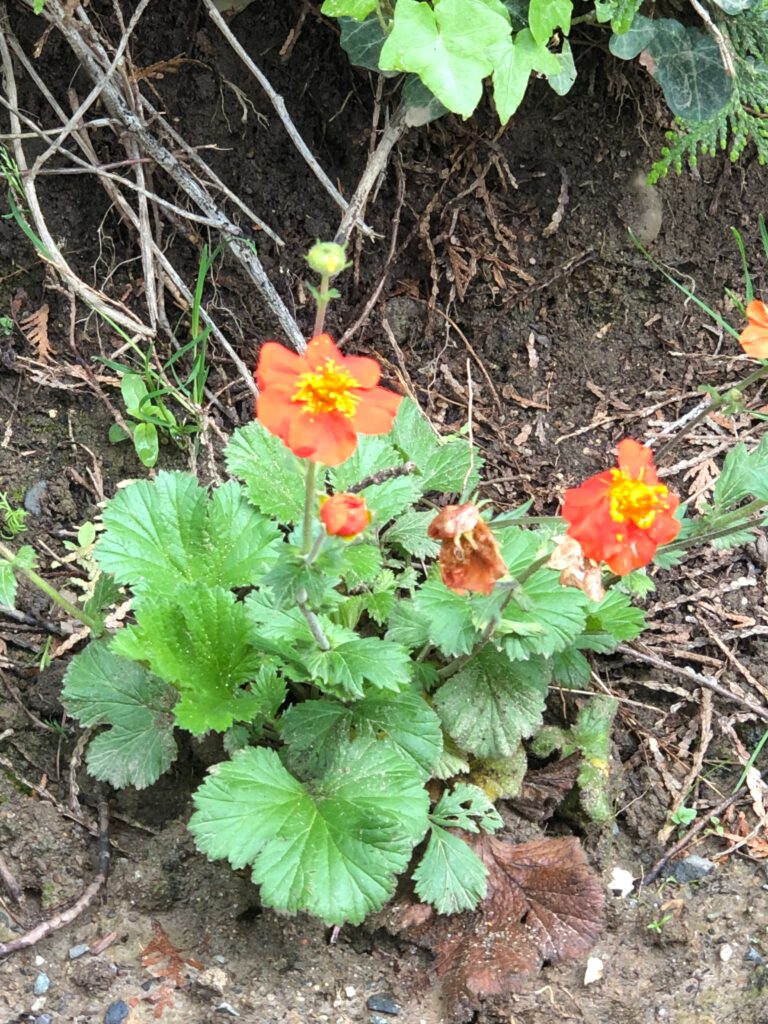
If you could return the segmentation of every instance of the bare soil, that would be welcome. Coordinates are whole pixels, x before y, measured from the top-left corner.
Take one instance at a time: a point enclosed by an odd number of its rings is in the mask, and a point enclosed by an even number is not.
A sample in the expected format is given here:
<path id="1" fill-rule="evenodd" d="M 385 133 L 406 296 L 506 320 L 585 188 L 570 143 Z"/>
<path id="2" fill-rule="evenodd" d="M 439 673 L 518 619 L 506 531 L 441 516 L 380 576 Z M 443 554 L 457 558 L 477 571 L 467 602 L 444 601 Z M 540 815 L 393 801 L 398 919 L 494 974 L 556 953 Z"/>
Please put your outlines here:
<path id="1" fill-rule="evenodd" d="M 487 461 L 486 496 L 502 509 L 532 498 L 535 511 L 553 512 L 562 489 L 604 466 L 621 436 L 648 439 L 699 401 L 698 386 L 738 380 L 747 370 L 732 341 L 651 266 L 629 238 L 631 226 L 660 262 L 736 323 L 726 289 L 743 294 L 743 271 L 730 228 L 744 236 L 757 292 L 765 295 L 766 267 L 758 232 L 768 175 L 749 154 L 734 168 L 724 159 L 702 160 L 698 171 L 648 189 L 642 182 L 669 126 L 656 93 L 641 74 L 606 57 L 603 36 L 587 33 L 577 41 L 579 80 L 563 100 L 537 82 L 516 119 L 501 133 L 489 107 L 467 123 L 449 117 L 405 137 L 366 215 L 382 237 L 353 249 L 354 270 L 343 278 L 329 325 L 338 334 L 355 321 L 382 275 L 387 275 L 373 313 L 349 345 L 379 357 L 393 382 L 412 392 L 436 423 L 455 427 L 466 422 L 471 395 L 474 433 Z M 172 772 L 146 792 L 110 793 L 112 862 L 107 888 L 73 924 L 0 963 L 0 1024 L 103 1021 L 109 1006 L 123 999 L 133 1024 L 154 1019 L 159 984 L 141 962 L 156 923 L 198 968 L 161 1014 L 169 1024 L 239 1019 L 257 1024 L 439 1023 L 447 1019 L 427 954 L 374 928 L 343 929 L 335 944 L 317 922 L 265 912 L 249 879 L 197 854 L 185 829 L 191 794 L 216 752 L 208 742 L 187 745 Z M 606 930 L 593 953 L 604 961 L 604 978 L 585 988 L 583 964 L 555 964 L 477 1013 L 476 1024 L 543 1024 L 559 1018 L 596 1024 L 764 1024 L 768 1019 L 768 875 L 763 861 L 743 848 L 697 883 L 661 882 L 622 899 L 609 895 Z M 80 310 L 72 332 L 69 306 L 11 220 L 0 223 L 5 265 L 0 279 L 0 312 L 50 306 L 51 361 L 43 366 L 19 329 L 0 343 L 0 490 L 30 510 L 28 541 L 37 545 L 46 575 L 61 586 L 72 570 L 51 565 L 78 527 L 121 480 L 146 473 L 128 446 L 109 446 L 110 404 L 120 405 L 108 371 L 100 369 L 102 398 L 77 370 L 120 347 L 107 326 Z M 207 154 L 218 171 L 287 241 L 281 250 L 259 239 L 259 257 L 307 332 L 313 316 L 301 258 L 310 243 L 334 235 L 339 214 L 287 138 L 271 106 L 195 4 L 150 4 L 132 43 L 133 62 L 141 69 L 184 53 L 190 59 L 149 80 L 155 97 L 191 145 L 218 147 Z M 0 851 L 27 897 L 22 911 L 0 887 L 0 942 L 82 894 L 95 872 L 96 840 L 63 812 L 77 735 L 57 700 L 66 656 L 37 671 L 46 633 L 30 620 L 53 614 L 38 594 L 23 586 L 19 602 L 30 622 L 0 617 Z M 617 659 L 595 663 L 598 683 L 622 698 L 614 749 L 615 825 L 604 829 L 555 819 L 548 832 L 576 831 L 606 884 L 617 865 L 642 876 L 679 833 L 658 837 L 697 750 L 707 698 L 678 677 Z M 332 28 L 312 6 L 296 38 L 302 2 L 256 2 L 232 21 L 234 31 L 286 102 L 305 141 L 347 195 L 366 164 L 375 83 L 345 65 Z M 710 552 L 659 578 L 648 601 L 651 645 L 761 702 L 748 677 L 765 686 L 766 570 L 758 545 L 723 554 Z M 52 176 L 42 193 L 48 224 L 82 277 L 141 307 L 143 288 L 136 241 L 88 176 Z M 763 730 L 742 708 L 717 696 L 711 709 L 714 735 L 688 801 L 704 815 L 734 788 L 741 773 L 740 750 L 753 751 Z M 206 296 L 246 364 L 277 328 L 231 260 L 222 259 Z M 755 422 L 740 416 L 706 421 L 665 463 L 682 495 L 702 490 L 728 443 L 757 436 Z M 221 352 L 213 351 L 212 382 L 229 414 L 218 423 L 223 434 L 252 415 L 250 397 Z M 55 33 L 46 40 L 39 66 L 57 95 L 89 87 Z M 177 229 L 167 235 L 194 280 L 202 237 Z M 728 848 L 715 823 L 694 852 L 710 857 Z M 91 780 L 79 770 L 83 814 L 93 820 L 98 795 Z M 14 28 L 26 46 L 39 37 L 39 24 L 15 11 Z M 170 444 L 161 453 L 161 467 L 201 463 Z M 366 1009 L 375 992 L 397 1000 L 397 1017 Z M 69 958 L 78 943 L 94 947 L 111 935 L 103 951 Z M 31 88 L 21 101 L 34 113 L 42 103 Z M 521 819 L 519 839 L 542 832 Z M 45 993 L 34 993 L 41 973 L 51 982 Z M 109 5 L 92 5 L 108 24 Z M 400 222 L 390 262 L 392 225 Z M 209 435 L 214 461 L 221 442 Z M 245 113 L 232 84 L 247 98 Z"/>

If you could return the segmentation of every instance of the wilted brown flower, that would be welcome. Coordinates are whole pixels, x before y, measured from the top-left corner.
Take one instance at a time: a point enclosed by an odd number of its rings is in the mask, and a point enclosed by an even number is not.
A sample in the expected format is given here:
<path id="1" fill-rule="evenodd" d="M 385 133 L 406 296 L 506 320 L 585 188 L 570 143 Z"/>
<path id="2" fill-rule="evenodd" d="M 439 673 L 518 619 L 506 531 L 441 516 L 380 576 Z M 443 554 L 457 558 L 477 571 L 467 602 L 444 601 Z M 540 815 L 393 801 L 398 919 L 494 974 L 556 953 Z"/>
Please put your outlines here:
<path id="1" fill-rule="evenodd" d="M 429 526 L 427 535 L 442 542 L 439 558 L 442 579 L 446 586 L 457 593 L 477 592 L 488 595 L 493 591 L 496 581 L 505 575 L 508 571 L 495 538 L 475 505 L 469 503 L 462 505 L 449 505 L 442 509 Z"/>
<path id="2" fill-rule="evenodd" d="M 602 574 L 600 566 L 586 558 L 579 542 L 568 536 L 562 538 L 553 551 L 547 563 L 548 567 L 560 571 L 560 583 L 564 586 L 573 587 L 581 590 L 593 601 L 597 603 L 603 600 L 605 593 L 602 583 Z"/>

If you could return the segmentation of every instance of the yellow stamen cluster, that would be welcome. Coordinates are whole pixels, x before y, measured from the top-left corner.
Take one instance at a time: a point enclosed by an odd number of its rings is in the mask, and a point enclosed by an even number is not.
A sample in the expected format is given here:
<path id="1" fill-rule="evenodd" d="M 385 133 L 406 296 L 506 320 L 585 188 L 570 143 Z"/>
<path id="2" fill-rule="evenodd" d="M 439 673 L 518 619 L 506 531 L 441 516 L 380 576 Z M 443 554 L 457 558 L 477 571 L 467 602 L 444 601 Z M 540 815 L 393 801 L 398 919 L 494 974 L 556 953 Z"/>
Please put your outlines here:
<path id="1" fill-rule="evenodd" d="M 300 375 L 298 388 L 291 401 L 304 404 L 308 413 L 312 415 L 319 415 L 337 412 L 348 418 L 353 418 L 360 398 L 350 393 L 352 388 L 358 387 L 358 383 L 349 372 L 329 358 L 318 372 L 308 372 Z"/>
<path id="2" fill-rule="evenodd" d="M 642 530 L 651 526 L 658 512 L 668 509 L 668 488 L 662 484 L 648 485 L 640 479 L 632 479 L 625 470 L 615 469 L 611 470 L 613 480 L 609 493 L 611 519 L 617 522 L 631 521 Z"/>

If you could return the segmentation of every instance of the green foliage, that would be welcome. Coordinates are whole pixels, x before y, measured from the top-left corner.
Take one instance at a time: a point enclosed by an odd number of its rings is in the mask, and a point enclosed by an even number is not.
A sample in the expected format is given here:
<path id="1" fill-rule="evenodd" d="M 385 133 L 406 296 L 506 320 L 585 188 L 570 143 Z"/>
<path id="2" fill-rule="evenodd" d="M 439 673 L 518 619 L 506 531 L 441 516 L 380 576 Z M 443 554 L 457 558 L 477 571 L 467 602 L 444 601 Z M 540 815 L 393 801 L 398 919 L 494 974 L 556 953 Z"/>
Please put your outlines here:
<path id="1" fill-rule="evenodd" d="M 298 522 L 302 516 L 304 501 L 304 479 L 306 471 L 301 461 L 277 438 L 268 432 L 257 422 L 253 422 L 235 432 L 226 449 L 227 468 L 232 475 L 239 477 L 245 482 L 249 500 L 263 513 L 290 523 Z"/>
<path id="2" fill-rule="evenodd" d="M 662 150 L 660 159 L 654 164 L 648 181 L 652 184 L 673 168 L 679 175 L 685 161 L 692 168 L 696 168 L 699 154 L 714 156 L 716 152 L 727 150 L 731 161 L 737 161 L 750 141 L 755 145 L 759 164 L 768 162 L 768 68 L 764 60 L 768 49 L 768 0 L 756 0 L 749 4 L 736 0 L 720 4 L 723 14 L 715 19 L 729 49 L 733 66 L 730 92 L 719 109 L 699 118 L 685 113 L 678 118 L 674 131 L 667 132 L 667 144 Z"/>
<path id="3" fill-rule="evenodd" d="M 574 724 L 566 730 L 551 726 L 541 729 L 531 746 L 535 754 L 546 757 L 555 749 L 559 748 L 565 757 L 577 751 L 583 756 L 577 781 L 579 788 L 581 805 L 592 820 L 599 823 L 607 821 L 611 817 L 612 811 L 609 788 L 609 762 L 611 729 L 618 706 L 617 699 L 603 695 L 596 695 L 584 704 Z"/>
<path id="4" fill-rule="evenodd" d="M 0 540 L 12 540 L 22 533 L 26 531 L 26 519 L 27 513 L 23 507 L 14 507 L 5 491 L 0 491 Z"/>
<path id="5" fill-rule="evenodd" d="M 0 605 L 14 608 L 17 590 L 17 572 L 21 569 L 34 567 L 36 560 L 35 550 L 30 546 L 24 544 L 15 554 L 12 558 L 0 557 Z"/>
<path id="6" fill-rule="evenodd" d="M 176 745 L 173 735 L 173 708 L 177 694 L 168 684 L 139 665 L 120 657 L 103 640 L 92 643 L 72 660 L 65 676 L 62 700 L 67 711 L 84 727 L 109 726 L 93 739 L 88 747 L 87 764 L 90 774 L 118 788 L 133 786 L 140 789 L 152 784 L 168 769 L 176 756 Z"/>
<path id="7" fill-rule="evenodd" d="M 360 923 L 368 914 L 380 908 L 393 893 L 397 875 L 407 867 L 412 850 L 427 829 L 428 800 L 421 775 L 390 746 L 370 739 L 359 739 L 338 748 L 336 759 L 310 789 L 287 771 L 275 751 L 261 748 L 241 751 L 230 762 L 216 766 L 194 797 L 196 809 L 189 826 L 200 849 L 211 858 L 227 858 L 235 869 L 251 865 L 253 881 L 260 885 L 264 902 L 280 910 L 310 912 L 328 924 Z"/>

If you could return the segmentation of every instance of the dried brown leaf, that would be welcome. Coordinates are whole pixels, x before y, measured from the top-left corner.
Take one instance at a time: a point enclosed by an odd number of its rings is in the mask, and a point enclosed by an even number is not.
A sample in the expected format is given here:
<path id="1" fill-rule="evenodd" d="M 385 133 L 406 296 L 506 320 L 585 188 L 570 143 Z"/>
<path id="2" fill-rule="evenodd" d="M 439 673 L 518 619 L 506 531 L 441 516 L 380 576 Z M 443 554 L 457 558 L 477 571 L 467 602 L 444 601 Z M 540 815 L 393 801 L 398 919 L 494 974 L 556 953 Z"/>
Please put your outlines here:
<path id="1" fill-rule="evenodd" d="M 527 770 L 520 792 L 516 797 L 507 800 L 507 804 L 517 813 L 528 820 L 542 822 L 551 818 L 557 807 L 572 789 L 576 783 L 582 759 L 580 753 L 576 752 L 569 756 L 553 762 L 541 768 Z"/>
<path id="2" fill-rule="evenodd" d="M 47 303 L 41 306 L 38 310 L 26 316 L 19 321 L 19 326 L 25 337 L 33 347 L 40 362 L 45 364 L 49 362 L 51 356 L 55 354 L 52 348 L 48 334 L 49 307 Z"/>
<path id="3" fill-rule="evenodd" d="M 482 999 L 514 990 L 528 974 L 539 969 L 544 962 L 586 955 L 603 928 L 603 896 L 600 884 L 587 864 L 578 840 L 573 837 L 549 839 L 518 845 L 510 844 L 492 835 L 467 840 L 489 870 L 487 895 L 474 912 L 435 918 L 407 930 L 405 936 L 428 946 L 436 956 L 435 971 L 442 978 L 451 1014 L 458 1020 L 469 1021 Z"/>

